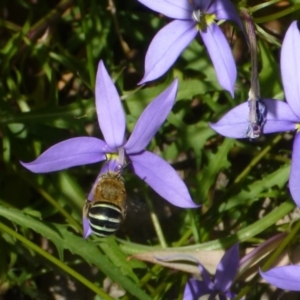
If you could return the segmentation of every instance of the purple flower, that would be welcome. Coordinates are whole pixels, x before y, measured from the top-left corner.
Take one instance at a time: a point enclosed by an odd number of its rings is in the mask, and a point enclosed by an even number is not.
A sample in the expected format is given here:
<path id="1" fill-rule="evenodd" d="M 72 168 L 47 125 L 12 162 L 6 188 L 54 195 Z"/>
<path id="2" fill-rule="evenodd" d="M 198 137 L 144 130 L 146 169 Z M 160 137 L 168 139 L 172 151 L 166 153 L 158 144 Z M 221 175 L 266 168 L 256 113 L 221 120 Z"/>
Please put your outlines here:
<path id="1" fill-rule="evenodd" d="M 300 135 L 298 130 L 300 121 L 300 62 L 299 58 L 300 40 L 300 35 L 296 20 L 290 26 L 286 33 L 285 37 L 282 44 L 281 55 L 281 69 L 283 85 L 286 98 L 286 102 L 270 99 L 264 99 L 264 103 L 267 108 L 267 112 L 262 132 L 266 133 L 283 132 L 297 129 L 294 141 L 289 184 L 289 188 L 292 196 L 298 207 L 300 207 L 300 187 L 299 183 L 300 175 Z M 243 103 L 232 109 L 226 114 L 217 123 L 209 125 L 217 132 L 225 136 L 233 138 L 244 138 L 248 125 L 248 103 Z"/>
<path id="2" fill-rule="evenodd" d="M 196 36 L 199 31 L 203 41 L 206 46 L 214 66 L 219 82 L 222 87 L 230 92 L 233 97 L 234 93 L 234 86 L 236 79 L 236 68 L 234 59 L 227 41 L 221 30 L 215 22 L 215 19 L 222 20 L 230 20 L 235 21 L 242 29 L 242 23 L 231 1 L 227 0 L 214 0 L 210 1 L 206 0 L 137 0 L 153 10 L 175 19 L 159 31 L 152 41 L 148 49 L 145 60 L 145 75 L 139 84 L 156 79 L 165 73 L 175 61 L 180 54 Z"/>
<path id="3" fill-rule="evenodd" d="M 269 283 L 277 287 L 285 290 L 294 291 L 300 291 L 300 266 L 298 265 L 290 265 L 288 266 L 282 266 L 273 268 L 266 272 L 260 271 L 261 276 Z"/>
<path id="4" fill-rule="evenodd" d="M 235 295 L 230 292 L 230 288 L 236 275 L 239 265 L 239 253 L 238 244 L 235 244 L 225 253 L 218 265 L 217 268 L 214 280 L 212 280 L 208 271 L 199 263 L 199 269 L 203 279 L 203 282 L 195 279 L 190 279 L 187 283 L 185 287 L 184 293 L 183 300 L 191 300 L 198 299 L 202 296 L 206 295 L 210 295 L 209 299 L 215 299 L 218 294 L 220 300 L 225 300 L 228 298 L 233 299 Z"/>
<path id="5" fill-rule="evenodd" d="M 178 83 L 176 78 L 172 84 L 148 105 L 138 120 L 132 133 L 128 141 L 126 141 L 125 134 L 126 125 L 125 116 L 118 93 L 111 79 L 108 74 L 102 61 L 100 61 L 97 72 L 95 93 L 96 103 L 96 108 L 99 125 L 104 137 L 104 141 L 100 139 L 92 137 L 78 137 L 69 139 L 59 143 L 51 147 L 39 156 L 35 161 L 28 163 L 21 162 L 23 166 L 35 173 L 45 173 L 65 169 L 70 167 L 88 164 L 108 160 L 104 165 L 98 177 L 109 170 L 116 171 L 120 171 L 126 164 L 126 159 L 128 160 L 135 174 L 147 183 L 161 196 L 174 205 L 186 208 L 198 207 L 192 200 L 186 186 L 175 170 L 164 160 L 155 154 L 145 150 L 147 146 L 168 115 L 173 106 L 175 101 Z M 84 220 L 84 236 L 87 237 L 91 232 L 87 220 Z M 90 201 L 95 184 L 88 198 Z"/>

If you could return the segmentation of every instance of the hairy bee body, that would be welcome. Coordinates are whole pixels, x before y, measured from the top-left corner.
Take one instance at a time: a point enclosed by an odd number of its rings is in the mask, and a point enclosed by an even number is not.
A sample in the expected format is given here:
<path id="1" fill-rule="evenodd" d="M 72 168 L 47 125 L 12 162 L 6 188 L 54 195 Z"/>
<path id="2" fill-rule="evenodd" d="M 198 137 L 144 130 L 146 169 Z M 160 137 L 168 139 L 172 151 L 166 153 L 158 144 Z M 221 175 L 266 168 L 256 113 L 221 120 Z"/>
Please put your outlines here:
<path id="1" fill-rule="evenodd" d="M 100 237 L 105 237 L 115 233 L 119 228 L 126 215 L 126 192 L 123 177 L 118 172 L 108 172 L 101 175 L 98 180 L 91 201 L 87 200 L 86 201 L 83 211 L 84 216 L 89 220 L 90 227 L 94 234 Z"/>

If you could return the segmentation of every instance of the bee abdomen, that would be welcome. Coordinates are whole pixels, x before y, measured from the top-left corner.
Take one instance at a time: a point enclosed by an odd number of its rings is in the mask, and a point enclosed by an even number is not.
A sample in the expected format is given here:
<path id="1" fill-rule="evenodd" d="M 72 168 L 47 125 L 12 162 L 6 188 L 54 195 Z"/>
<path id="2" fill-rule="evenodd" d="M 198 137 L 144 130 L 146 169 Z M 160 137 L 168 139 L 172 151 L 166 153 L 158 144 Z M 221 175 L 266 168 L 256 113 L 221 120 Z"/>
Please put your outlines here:
<path id="1" fill-rule="evenodd" d="M 99 202 L 101 201 L 93 203 L 89 209 L 88 216 L 90 225 L 92 230 L 97 236 L 101 237 L 105 237 L 115 233 L 118 229 L 123 219 L 123 216 L 121 208 L 114 204 L 106 202 Z"/>

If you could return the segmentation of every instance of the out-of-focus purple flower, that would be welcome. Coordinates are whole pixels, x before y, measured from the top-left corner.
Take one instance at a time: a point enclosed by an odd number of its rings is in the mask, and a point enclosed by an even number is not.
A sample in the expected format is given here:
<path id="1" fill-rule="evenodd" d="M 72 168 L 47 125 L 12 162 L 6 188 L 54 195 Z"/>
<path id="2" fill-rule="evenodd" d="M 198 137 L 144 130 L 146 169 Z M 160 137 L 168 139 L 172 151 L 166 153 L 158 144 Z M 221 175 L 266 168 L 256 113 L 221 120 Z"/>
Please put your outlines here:
<path id="1" fill-rule="evenodd" d="M 300 40 L 300 35 L 296 20 L 290 26 L 286 33 L 285 37 L 282 44 L 281 55 L 281 70 L 282 78 L 286 100 L 286 102 L 270 99 L 264 99 L 264 103 L 267 108 L 267 112 L 264 125 L 262 131 L 264 134 L 269 133 L 290 131 L 297 129 L 293 146 L 292 158 L 289 185 L 290 192 L 296 204 L 300 207 L 300 187 L 299 183 L 300 175 L 300 135 L 299 131 L 300 117 L 300 62 L 299 58 Z M 242 103 L 225 114 L 217 123 L 209 125 L 218 133 L 231 138 L 244 138 L 248 125 L 248 111 L 249 113 L 248 103 Z"/>
<path id="2" fill-rule="evenodd" d="M 183 300 L 191 300 L 198 299 L 202 296 L 206 295 L 210 295 L 208 299 L 216 299 L 217 294 L 220 300 L 233 299 L 234 295 L 230 290 L 230 288 L 236 275 L 239 265 L 239 253 L 238 244 L 235 244 L 225 253 L 218 265 L 216 271 L 215 278 L 212 280 L 208 271 L 199 262 L 199 269 L 203 279 L 203 282 L 195 279 L 190 279 L 187 283 L 185 287 L 184 293 Z"/>
<path id="3" fill-rule="evenodd" d="M 273 268 L 268 271 L 264 272 L 260 270 L 260 273 L 263 278 L 269 283 L 277 287 L 285 290 L 294 291 L 300 291 L 300 265 L 291 265 L 287 266 L 281 266 Z"/>
<path id="4" fill-rule="evenodd" d="M 176 19 L 160 30 L 153 39 L 148 49 L 145 60 L 145 75 L 139 84 L 156 79 L 165 73 L 172 65 L 181 53 L 195 37 L 199 32 L 208 51 L 215 69 L 219 83 L 225 89 L 230 92 L 233 97 L 234 93 L 234 86 L 236 79 L 236 69 L 235 62 L 228 43 L 222 31 L 215 22 L 215 19 L 222 20 L 231 20 L 235 22 L 243 29 L 243 26 L 236 10 L 230 0 L 137 0 L 151 9 L 172 18 Z"/>
<path id="5" fill-rule="evenodd" d="M 92 137 L 78 137 L 69 139 L 52 146 L 32 162 L 28 163 L 21 162 L 23 166 L 35 173 L 44 173 L 66 169 L 70 167 L 83 165 L 107 160 L 101 170 L 99 175 L 108 171 L 113 171 L 120 172 L 127 163 L 127 159 L 135 174 L 147 183 L 161 196 L 171 203 L 176 206 L 187 208 L 198 207 L 192 200 L 186 186 L 172 166 L 160 157 L 155 154 L 145 150 L 147 146 L 167 117 L 174 104 L 176 96 L 178 83 L 176 78 L 171 85 L 150 103 L 139 118 L 129 139 L 126 141 L 125 134 L 126 124 L 124 111 L 117 91 L 102 61 L 100 61 L 97 72 L 95 93 L 96 103 L 96 108 L 99 125 L 104 137 L 104 141 L 100 139 Z M 87 219 L 84 218 L 83 222 L 84 226 L 84 236 L 87 237 L 91 232 Z M 97 181 L 97 179 L 87 199 L 91 200 L 93 190 Z"/>

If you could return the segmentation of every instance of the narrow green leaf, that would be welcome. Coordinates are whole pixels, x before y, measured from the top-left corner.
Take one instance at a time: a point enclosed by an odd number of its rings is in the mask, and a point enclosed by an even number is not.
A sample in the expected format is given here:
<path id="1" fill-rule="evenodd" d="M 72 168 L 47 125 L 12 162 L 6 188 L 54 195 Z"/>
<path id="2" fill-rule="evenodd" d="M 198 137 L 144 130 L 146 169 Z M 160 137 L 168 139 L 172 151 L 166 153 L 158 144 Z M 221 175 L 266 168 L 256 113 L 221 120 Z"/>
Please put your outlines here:
<path id="1" fill-rule="evenodd" d="M 20 225 L 31 229 L 46 237 L 54 243 L 61 253 L 65 248 L 71 251 L 71 252 L 80 256 L 88 262 L 95 265 L 112 280 L 119 284 L 130 293 L 139 299 L 152 299 L 134 283 L 121 273 L 118 267 L 112 264 L 100 251 L 97 245 L 75 235 L 68 230 L 66 226 L 46 223 L 47 222 L 42 222 L 25 215 L 21 212 L 15 209 L 11 209 L 0 206 L 0 215 Z"/>
<path id="2" fill-rule="evenodd" d="M 228 201 L 222 203 L 219 208 L 219 212 L 222 212 L 231 209 L 236 206 L 240 205 L 244 205 L 246 200 L 248 205 L 252 204 L 253 202 L 258 200 L 259 195 L 264 191 L 272 187 L 277 186 L 280 188 L 288 181 L 290 170 L 290 164 L 288 164 L 283 166 L 274 172 L 265 176 L 262 179 L 258 180 L 247 186 L 247 188 L 236 195 L 229 198 Z"/>
<path id="3" fill-rule="evenodd" d="M 207 152 L 206 151 L 206 155 L 208 162 L 199 175 L 199 182 L 201 182 L 198 190 L 200 199 L 207 199 L 207 197 L 209 190 L 214 183 L 217 175 L 222 169 L 227 168 L 231 165 L 227 158 L 229 150 L 231 149 L 235 141 L 231 139 L 225 139 L 222 145 L 218 149 L 217 153 Z"/>

